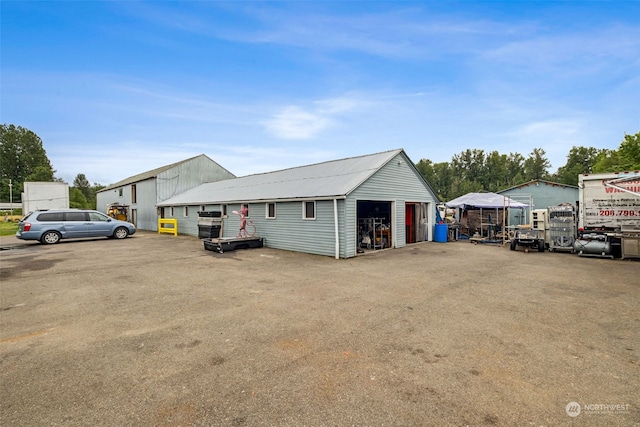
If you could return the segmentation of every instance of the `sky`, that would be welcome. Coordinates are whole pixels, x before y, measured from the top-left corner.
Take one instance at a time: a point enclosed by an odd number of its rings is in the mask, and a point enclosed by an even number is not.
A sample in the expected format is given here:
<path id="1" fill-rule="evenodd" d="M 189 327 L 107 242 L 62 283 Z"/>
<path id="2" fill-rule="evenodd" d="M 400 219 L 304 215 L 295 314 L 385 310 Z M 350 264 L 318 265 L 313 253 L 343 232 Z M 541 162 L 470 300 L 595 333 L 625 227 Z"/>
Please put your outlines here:
<path id="1" fill-rule="evenodd" d="M 447 162 L 466 149 L 522 154 L 526 158 L 534 148 L 542 148 L 551 163 L 550 173 L 564 165 L 572 146 L 617 149 L 625 135 L 640 132 L 640 2 L 598 1 L 295 1 L 178 1 L 1 1 L 0 122 L 24 127 L 39 135 L 57 176 L 71 184 L 80 172 L 92 183 L 107 185 L 149 170 L 204 153 L 236 176 L 240 176 L 402 148 L 413 161 Z"/>

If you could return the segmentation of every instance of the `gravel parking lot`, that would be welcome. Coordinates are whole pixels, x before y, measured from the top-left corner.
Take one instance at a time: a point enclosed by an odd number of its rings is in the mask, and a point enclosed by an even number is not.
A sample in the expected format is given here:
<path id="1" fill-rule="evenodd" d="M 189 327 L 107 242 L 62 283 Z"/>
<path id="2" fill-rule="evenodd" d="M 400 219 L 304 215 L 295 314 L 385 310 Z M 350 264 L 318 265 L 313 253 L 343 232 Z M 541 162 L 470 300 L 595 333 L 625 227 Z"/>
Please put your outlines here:
<path id="1" fill-rule="evenodd" d="M 419 244 L 344 260 L 262 248 L 217 254 L 206 250 L 197 238 L 140 232 L 127 240 L 84 240 L 44 246 L 7 237 L 0 238 L 0 425 L 7 426 L 478 426 L 621 426 L 640 425 L 640 262 L 577 257 L 567 253 L 514 252 L 505 247 L 456 242 Z"/>

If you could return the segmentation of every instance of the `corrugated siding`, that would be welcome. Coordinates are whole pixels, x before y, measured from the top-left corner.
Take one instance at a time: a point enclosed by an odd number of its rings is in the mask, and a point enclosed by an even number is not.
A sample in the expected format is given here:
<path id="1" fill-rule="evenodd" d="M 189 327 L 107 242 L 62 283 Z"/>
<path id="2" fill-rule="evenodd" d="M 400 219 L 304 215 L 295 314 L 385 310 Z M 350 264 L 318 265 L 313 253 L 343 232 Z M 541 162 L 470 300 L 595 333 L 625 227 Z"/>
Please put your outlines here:
<path id="1" fill-rule="evenodd" d="M 157 210 L 155 205 L 156 201 L 156 179 L 151 179 L 135 183 L 136 189 L 136 204 L 130 204 L 130 209 L 137 209 L 136 227 L 142 230 L 157 231 L 157 218 L 158 220 Z M 131 198 L 131 185 L 127 185 L 124 189 L 124 193 L 128 193 Z"/>
<path id="2" fill-rule="evenodd" d="M 575 206 L 578 196 L 578 189 L 574 188 L 549 185 L 541 182 L 539 185 L 530 185 L 525 187 L 512 189 L 501 192 L 500 195 L 511 196 L 532 196 L 534 205 L 533 209 L 545 209 L 551 206 L 556 206 L 563 203 L 569 203 Z M 509 224 L 514 225 L 520 224 L 520 217 L 523 213 L 525 217 L 522 220 L 524 224 L 529 224 L 530 220 L 529 215 L 530 210 L 510 209 Z M 524 203 L 528 203 L 527 199 L 518 197 L 516 200 Z"/>
<path id="3" fill-rule="evenodd" d="M 97 210 L 106 213 L 106 206 L 112 203 L 116 203 L 129 206 L 130 211 L 136 208 L 136 228 L 143 230 L 157 231 L 156 189 L 155 179 L 150 179 L 135 183 L 136 189 L 136 204 L 132 203 L 132 184 L 97 193 Z M 120 196 L 120 189 L 122 189 L 122 196 Z"/>
<path id="4" fill-rule="evenodd" d="M 119 188 L 117 188 L 97 193 L 96 204 L 97 204 L 96 208 L 97 210 L 106 214 L 107 212 L 106 206 L 112 203 L 116 203 L 124 205 L 131 205 L 131 189 L 129 185 L 122 188 L 122 196 L 119 196 Z"/>
<path id="5" fill-rule="evenodd" d="M 154 209 L 155 204 L 182 193 L 203 183 L 218 181 L 235 177 L 205 156 L 199 156 L 161 173 L 157 177 L 157 200 L 154 200 Z"/>
<path id="6" fill-rule="evenodd" d="M 347 197 L 347 217 L 350 218 L 351 226 L 347 226 L 347 248 L 355 254 L 357 222 L 356 211 L 357 200 L 370 200 L 395 202 L 395 211 L 394 226 L 396 247 L 402 247 L 406 245 L 405 226 L 405 202 L 431 202 L 431 212 L 429 212 L 429 228 L 433 227 L 435 215 L 435 204 L 436 198 L 424 184 L 421 178 L 410 164 L 408 158 L 400 153 L 373 175 Z"/>
<path id="7" fill-rule="evenodd" d="M 118 203 L 130 206 L 131 210 L 136 209 L 136 227 L 142 230 L 157 231 L 157 224 L 158 218 L 156 204 L 161 201 L 197 186 L 203 183 L 226 179 L 235 177 L 206 156 L 198 156 L 165 171 L 158 173 L 157 177 L 140 181 L 102 192 L 97 194 L 98 210 L 106 213 L 106 205 L 110 203 Z M 200 207 L 189 208 L 189 218 L 183 218 L 183 207 L 175 207 L 174 213 L 179 225 L 179 233 L 198 235 L 197 222 L 197 211 Z M 136 203 L 132 204 L 132 185 L 136 186 Z M 123 194 L 119 196 L 120 187 Z"/>

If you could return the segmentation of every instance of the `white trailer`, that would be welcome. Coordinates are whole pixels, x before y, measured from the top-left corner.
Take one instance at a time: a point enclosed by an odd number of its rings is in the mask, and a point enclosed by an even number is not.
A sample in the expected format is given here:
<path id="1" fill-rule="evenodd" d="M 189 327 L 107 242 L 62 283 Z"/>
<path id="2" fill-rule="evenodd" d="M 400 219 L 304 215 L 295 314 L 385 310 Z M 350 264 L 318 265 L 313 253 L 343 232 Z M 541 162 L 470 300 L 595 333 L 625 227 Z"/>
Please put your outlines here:
<path id="1" fill-rule="evenodd" d="M 576 243 L 576 251 L 582 255 L 588 255 L 618 257 L 633 257 L 633 247 L 640 241 L 640 171 L 593 174 L 579 174 L 579 201 L 578 212 L 580 236 Z"/>
<path id="2" fill-rule="evenodd" d="M 25 182 L 22 197 L 22 209 L 23 215 L 29 212 L 39 209 L 69 209 L 69 184 L 62 182 Z"/>

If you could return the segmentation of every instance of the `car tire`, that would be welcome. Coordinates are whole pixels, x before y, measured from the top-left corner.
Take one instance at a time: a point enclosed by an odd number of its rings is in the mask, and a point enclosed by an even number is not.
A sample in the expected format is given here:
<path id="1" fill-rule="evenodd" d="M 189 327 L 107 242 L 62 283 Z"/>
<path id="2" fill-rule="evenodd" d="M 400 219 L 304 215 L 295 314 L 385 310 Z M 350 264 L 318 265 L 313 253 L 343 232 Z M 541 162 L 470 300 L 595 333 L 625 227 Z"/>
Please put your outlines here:
<path id="1" fill-rule="evenodd" d="M 61 239 L 61 234 L 56 231 L 47 231 L 41 236 L 40 241 L 43 244 L 54 244 L 58 243 Z"/>
<path id="2" fill-rule="evenodd" d="M 122 239 L 126 238 L 129 234 L 128 230 L 124 227 L 119 227 L 114 230 L 113 237 L 117 239 Z"/>

